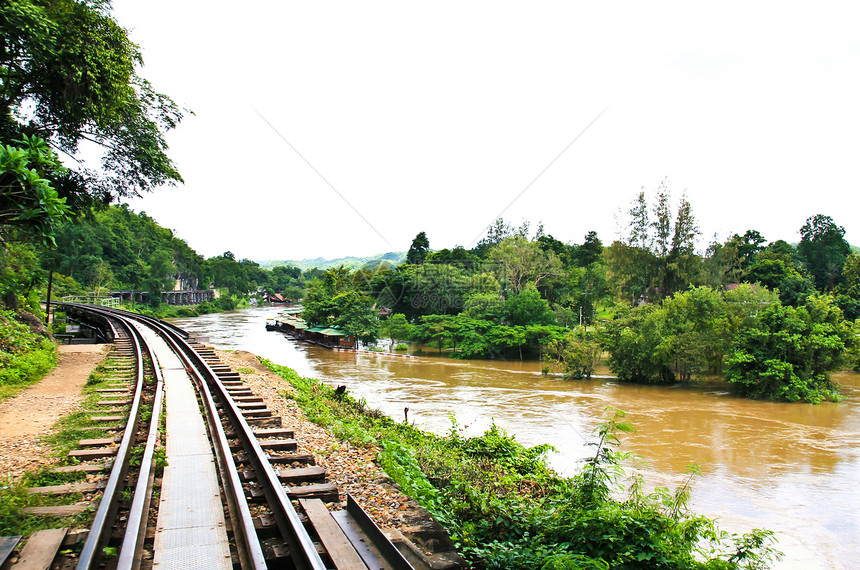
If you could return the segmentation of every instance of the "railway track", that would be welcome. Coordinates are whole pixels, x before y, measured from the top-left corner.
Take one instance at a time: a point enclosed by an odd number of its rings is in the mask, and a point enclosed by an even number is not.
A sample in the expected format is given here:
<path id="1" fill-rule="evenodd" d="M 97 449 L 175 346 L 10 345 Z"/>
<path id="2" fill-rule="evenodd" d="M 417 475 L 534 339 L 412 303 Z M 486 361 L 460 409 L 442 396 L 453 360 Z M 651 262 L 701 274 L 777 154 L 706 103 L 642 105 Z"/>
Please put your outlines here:
<path id="1" fill-rule="evenodd" d="M 241 381 L 239 374 L 221 364 L 214 352 L 188 338 L 186 332 L 164 322 L 119 310 L 85 305 L 64 305 L 65 312 L 101 331 L 116 347 L 106 368 L 111 380 L 99 392 L 105 413 L 91 416 L 92 427 L 106 437 L 80 440 L 80 449 L 71 451 L 72 465 L 56 468 L 59 472 L 98 473 L 96 480 L 30 490 L 34 493 L 84 493 L 84 500 L 68 507 L 78 511 L 96 508 L 91 529 L 81 532 L 41 531 L 30 538 L 17 563 L 23 568 L 183 568 L 410 569 L 414 566 L 388 539 L 352 497 L 346 496 L 346 510 L 330 510 L 325 503 L 340 503 L 338 486 L 327 482 L 325 469 L 315 466 L 313 456 L 299 453 L 293 434 Z M 31 562 L 40 556 L 48 565 Z"/>

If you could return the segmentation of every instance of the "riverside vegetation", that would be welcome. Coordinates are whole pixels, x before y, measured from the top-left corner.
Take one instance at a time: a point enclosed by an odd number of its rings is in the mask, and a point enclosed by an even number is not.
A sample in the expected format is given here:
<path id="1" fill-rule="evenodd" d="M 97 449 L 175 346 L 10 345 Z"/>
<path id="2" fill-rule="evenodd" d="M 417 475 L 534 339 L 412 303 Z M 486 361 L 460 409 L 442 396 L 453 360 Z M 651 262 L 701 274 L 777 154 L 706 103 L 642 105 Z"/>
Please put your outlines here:
<path id="1" fill-rule="evenodd" d="M 283 395 L 296 401 L 311 420 L 326 427 L 336 436 L 357 445 L 374 445 L 381 448 L 379 463 L 401 490 L 422 505 L 450 534 L 460 552 L 474 568 L 567 570 L 580 569 L 647 569 L 651 568 L 704 569 L 764 568 L 778 557 L 770 531 L 758 530 L 739 536 L 720 531 L 715 521 L 689 512 L 687 506 L 691 481 L 699 471 L 692 465 L 689 479 L 676 490 L 661 488 L 646 493 L 641 477 L 626 478 L 622 463 L 631 456 L 620 451 L 620 434 L 633 429 L 620 410 L 608 409 L 606 419 L 595 428 L 592 454 L 575 477 L 563 478 L 548 467 L 544 457 L 550 446 L 524 447 L 496 425 L 479 437 L 467 437 L 454 421 L 448 435 L 436 436 L 390 418 L 316 380 L 299 377 L 292 369 L 264 360 L 264 364 L 291 383 L 296 392 Z"/>

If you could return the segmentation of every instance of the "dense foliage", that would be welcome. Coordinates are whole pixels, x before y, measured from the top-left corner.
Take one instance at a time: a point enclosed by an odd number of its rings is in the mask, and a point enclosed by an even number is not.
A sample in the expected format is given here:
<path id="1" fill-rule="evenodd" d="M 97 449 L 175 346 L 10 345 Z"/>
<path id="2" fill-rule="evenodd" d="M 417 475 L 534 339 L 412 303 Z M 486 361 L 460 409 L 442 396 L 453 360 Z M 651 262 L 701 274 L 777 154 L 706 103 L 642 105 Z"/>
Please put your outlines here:
<path id="1" fill-rule="evenodd" d="M 458 549 L 474 568 L 524 569 L 624 568 L 723 569 L 764 567 L 776 554 L 771 549 L 770 533 L 758 530 L 740 537 L 720 531 L 713 520 L 690 513 L 685 506 L 690 493 L 689 481 L 675 491 L 659 488 L 650 494 L 643 493 L 641 480 L 633 479 L 628 491 L 624 491 L 625 478 L 621 463 L 626 455 L 618 451 L 619 434 L 632 429 L 617 410 L 595 429 L 594 452 L 574 478 L 563 478 L 551 470 L 544 461 L 548 446 L 525 448 L 496 425 L 479 437 L 467 437 L 455 424 L 445 437 L 431 435 L 367 409 L 365 405 L 314 380 L 299 377 L 292 369 L 265 362 L 296 388 L 284 396 L 296 400 L 311 420 L 330 428 L 337 436 L 358 445 L 378 445 L 383 449 L 378 461 L 398 486 L 427 509 L 449 532 Z"/>
<path id="2" fill-rule="evenodd" d="M 55 366 L 57 350 L 55 344 L 43 337 L 32 333 L 28 326 L 17 321 L 15 314 L 9 311 L 0 311 L 0 400 L 10 394 L 8 387 L 25 385 L 36 381 Z"/>
<path id="3" fill-rule="evenodd" d="M 813 402 L 839 397 L 828 373 L 852 353 L 856 336 L 845 332 L 860 315 L 860 262 L 843 238 L 844 230 L 824 215 L 811 216 L 800 230 L 801 240 L 797 247 L 780 240 L 770 243 L 755 229 L 711 244 L 703 255 L 694 249 L 698 228 L 690 203 L 682 196 L 673 215 L 668 185 L 664 181 L 658 188 L 656 204 L 649 205 L 644 189 L 632 203 L 624 237 L 605 248 L 594 232 L 588 232 L 582 245 L 567 245 L 545 233 L 542 226 L 532 238 L 527 223 L 516 229 L 499 218 L 472 251 L 461 247 L 432 251 L 425 231 L 417 234 L 404 263 L 394 268 L 384 265 L 352 271 L 342 267 L 328 270 L 314 290 L 310 312 L 313 323 L 346 323 L 343 313 L 360 314 L 355 302 L 382 314 L 381 333 L 393 348 L 398 340 L 414 340 L 458 358 L 540 358 L 567 378 L 588 378 L 602 352 L 620 380 L 644 383 L 690 382 L 706 375 L 723 375 L 745 396 Z M 793 315 L 787 322 L 805 321 L 804 347 L 781 344 L 764 355 L 765 343 L 746 350 L 757 330 L 762 335 L 783 335 L 767 317 L 774 312 Z M 826 326 L 808 307 L 829 306 Z M 325 284 L 334 280 L 346 286 L 335 291 Z M 372 331 L 367 324 L 350 329 Z M 806 357 L 815 359 L 814 363 L 800 363 Z M 754 377 L 766 373 L 768 381 Z"/>
<path id="4" fill-rule="evenodd" d="M 48 176 L 59 194 L 80 203 L 82 198 L 102 200 L 144 192 L 162 184 L 182 181 L 167 153 L 164 132 L 175 127 L 183 114 L 168 97 L 156 91 L 137 72 L 143 61 L 138 47 L 129 40 L 128 34 L 110 14 L 110 2 L 91 0 L 16 0 L 0 4 L 0 140 L 4 146 L 25 140 L 23 136 L 38 137 L 60 152 L 80 160 L 70 169 L 54 169 Z M 86 168 L 81 151 L 84 145 L 100 152 L 100 169 Z"/>
<path id="5" fill-rule="evenodd" d="M 149 298 L 155 306 L 160 302 L 160 292 L 178 287 L 185 289 L 206 289 L 211 286 L 223 290 L 223 296 L 215 301 L 219 310 L 237 309 L 249 296 L 263 297 L 277 292 L 289 301 L 304 297 L 306 281 L 320 272 L 311 270 L 306 273 L 292 266 L 277 266 L 267 271 L 251 260 L 238 260 L 229 252 L 205 260 L 185 242 L 144 213 L 134 213 L 126 205 L 107 207 L 88 216 L 56 224 L 54 232 L 57 248 L 48 250 L 23 240 L 10 242 L 0 249 L 0 295 L 14 294 L 18 305 L 37 312 L 39 298 L 45 298 L 49 271 L 53 273 L 52 297 L 56 299 L 68 295 L 121 290 L 154 292 Z M 199 315 L 210 311 L 211 307 L 204 306 L 195 311 Z"/>
<path id="6" fill-rule="evenodd" d="M 775 303 L 763 308 L 760 315 L 734 338 L 726 366 L 726 379 L 741 387 L 742 393 L 755 397 L 792 401 L 803 400 L 814 403 L 835 398 L 837 389 L 827 373 L 841 363 L 844 349 L 852 342 L 850 327 L 844 322 L 841 312 L 831 297 L 809 297 L 804 306 L 796 308 Z"/>

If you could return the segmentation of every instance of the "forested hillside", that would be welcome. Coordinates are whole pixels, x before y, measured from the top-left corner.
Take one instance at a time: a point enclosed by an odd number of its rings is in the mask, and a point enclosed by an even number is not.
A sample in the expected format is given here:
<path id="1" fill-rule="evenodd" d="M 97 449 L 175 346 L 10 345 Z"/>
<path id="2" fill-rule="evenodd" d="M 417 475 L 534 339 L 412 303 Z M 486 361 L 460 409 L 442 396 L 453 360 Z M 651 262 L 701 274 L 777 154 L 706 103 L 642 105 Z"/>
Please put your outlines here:
<path id="1" fill-rule="evenodd" d="M 125 205 L 105 207 L 88 216 L 59 224 L 55 230 L 56 248 L 46 249 L 24 242 L 10 243 L 3 256 L 4 269 L 0 283 L 5 292 L 18 292 L 19 302 L 33 306 L 40 296 L 45 297 L 48 272 L 54 272 L 53 297 L 93 292 L 102 293 L 113 290 L 129 290 L 158 292 L 179 287 L 186 289 L 206 289 L 210 287 L 221 289 L 226 295 L 241 298 L 278 293 L 289 299 L 301 299 L 308 274 L 292 266 L 277 266 L 267 271 L 251 260 L 238 260 L 229 252 L 206 260 L 169 229 L 164 228 L 144 213 L 134 213 Z M 152 295 L 152 303 L 157 305 L 161 295 Z"/>

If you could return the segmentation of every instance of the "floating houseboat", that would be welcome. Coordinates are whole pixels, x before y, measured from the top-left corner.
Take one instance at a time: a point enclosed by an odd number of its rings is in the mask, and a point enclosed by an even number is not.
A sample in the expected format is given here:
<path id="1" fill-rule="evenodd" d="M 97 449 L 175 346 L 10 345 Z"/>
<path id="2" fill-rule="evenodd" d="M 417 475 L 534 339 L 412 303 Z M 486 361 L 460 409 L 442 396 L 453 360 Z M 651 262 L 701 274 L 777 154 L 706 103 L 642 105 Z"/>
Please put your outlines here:
<path id="1" fill-rule="evenodd" d="M 357 348 L 357 339 L 336 327 L 310 327 L 301 317 L 302 307 L 289 307 L 278 316 L 266 324 L 267 330 L 274 330 L 286 333 L 294 338 L 329 348 L 336 349 L 353 350 Z"/>

